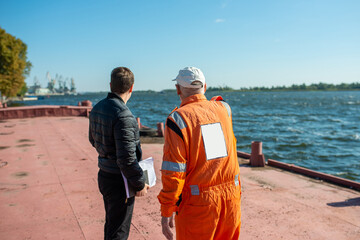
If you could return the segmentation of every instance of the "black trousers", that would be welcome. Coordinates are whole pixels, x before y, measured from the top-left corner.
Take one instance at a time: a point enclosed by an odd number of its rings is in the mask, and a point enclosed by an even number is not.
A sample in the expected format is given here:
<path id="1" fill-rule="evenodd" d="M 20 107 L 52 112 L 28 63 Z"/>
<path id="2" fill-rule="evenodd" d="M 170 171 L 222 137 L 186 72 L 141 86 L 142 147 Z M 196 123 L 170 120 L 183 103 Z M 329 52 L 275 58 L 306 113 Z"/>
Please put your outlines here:
<path id="1" fill-rule="evenodd" d="M 103 197 L 106 215 L 106 218 L 104 228 L 104 240 L 124 240 L 128 239 L 134 206 L 135 197 L 127 199 L 122 176 L 121 174 L 113 174 L 109 173 L 99 170 L 98 175 L 98 183 L 99 189 Z"/>

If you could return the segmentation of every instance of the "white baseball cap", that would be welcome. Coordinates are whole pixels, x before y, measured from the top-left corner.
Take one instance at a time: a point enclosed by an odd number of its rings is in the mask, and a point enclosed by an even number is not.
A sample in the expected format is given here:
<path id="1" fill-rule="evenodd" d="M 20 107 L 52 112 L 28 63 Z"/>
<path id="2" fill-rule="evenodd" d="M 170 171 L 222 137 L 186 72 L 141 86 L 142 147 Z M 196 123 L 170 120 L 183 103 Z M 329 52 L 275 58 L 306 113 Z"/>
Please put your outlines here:
<path id="1" fill-rule="evenodd" d="M 177 81 L 178 84 L 184 87 L 189 88 L 201 88 L 201 87 L 205 85 L 205 79 L 204 75 L 201 70 L 195 67 L 184 67 L 186 68 L 180 70 L 179 73 L 175 79 L 173 79 L 173 81 Z M 202 83 L 202 86 L 200 85 L 192 84 L 197 81 L 198 81 Z"/>

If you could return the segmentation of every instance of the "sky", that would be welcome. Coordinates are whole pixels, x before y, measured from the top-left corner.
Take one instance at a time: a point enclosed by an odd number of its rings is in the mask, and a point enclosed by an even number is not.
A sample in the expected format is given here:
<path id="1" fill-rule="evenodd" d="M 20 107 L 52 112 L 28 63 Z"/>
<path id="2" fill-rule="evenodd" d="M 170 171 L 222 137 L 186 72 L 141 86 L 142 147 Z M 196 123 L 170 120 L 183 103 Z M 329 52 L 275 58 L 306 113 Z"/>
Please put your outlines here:
<path id="1" fill-rule="evenodd" d="M 135 90 L 154 90 L 173 89 L 175 84 L 171 80 L 175 78 L 179 70 L 188 66 L 199 67 L 203 72 L 209 87 L 227 86 L 237 89 L 244 87 L 254 87 L 289 86 L 293 84 L 309 84 L 322 82 L 334 84 L 360 82 L 360 0 L 354 0 L 162 0 L 133 0 L 129 1 L 113 0 L 94 1 L 90 0 L 30 0 L 0 0 L 0 27 L 10 34 L 22 40 L 28 47 L 28 59 L 33 65 L 30 75 L 26 79 L 28 86 L 33 85 L 35 76 L 45 88 L 47 84 L 46 72 L 53 78 L 57 74 L 67 78 L 74 78 L 78 92 L 109 91 L 110 71 L 119 66 L 129 67 L 135 75 Z"/>

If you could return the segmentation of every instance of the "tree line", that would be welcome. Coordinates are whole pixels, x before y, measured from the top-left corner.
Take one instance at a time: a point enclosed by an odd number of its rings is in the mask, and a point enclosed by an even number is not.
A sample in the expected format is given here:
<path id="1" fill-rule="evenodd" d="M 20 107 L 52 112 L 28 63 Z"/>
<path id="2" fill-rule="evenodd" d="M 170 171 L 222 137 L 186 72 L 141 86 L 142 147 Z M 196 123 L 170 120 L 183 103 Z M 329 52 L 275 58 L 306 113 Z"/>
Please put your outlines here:
<path id="1" fill-rule="evenodd" d="M 208 91 L 353 91 L 360 90 L 360 82 L 351 83 L 331 84 L 324 83 L 320 82 L 321 83 L 316 83 L 308 85 L 304 84 L 298 85 L 294 84 L 290 86 L 283 86 L 261 87 L 248 87 L 250 88 L 243 87 L 239 89 L 235 89 L 228 86 L 210 87 L 207 88 Z"/>

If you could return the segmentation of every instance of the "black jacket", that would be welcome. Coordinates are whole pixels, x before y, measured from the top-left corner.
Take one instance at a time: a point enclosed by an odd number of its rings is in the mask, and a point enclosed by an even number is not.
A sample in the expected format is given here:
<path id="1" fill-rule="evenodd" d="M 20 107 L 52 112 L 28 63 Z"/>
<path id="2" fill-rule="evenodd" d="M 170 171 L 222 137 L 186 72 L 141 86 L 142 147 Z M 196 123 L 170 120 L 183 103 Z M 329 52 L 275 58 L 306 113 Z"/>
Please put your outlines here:
<path id="1" fill-rule="evenodd" d="M 121 98 L 116 93 L 108 93 L 107 97 L 96 104 L 91 111 L 89 118 L 89 141 L 96 149 L 99 155 L 98 158 L 98 165 L 100 169 L 106 172 L 117 174 L 123 173 L 135 191 L 139 191 L 143 189 L 145 182 L 142 169 L 137 162 L 141 161 L 142 153 L 140 143 L 139 130 L 137 122 L 134 116 Z"/>

